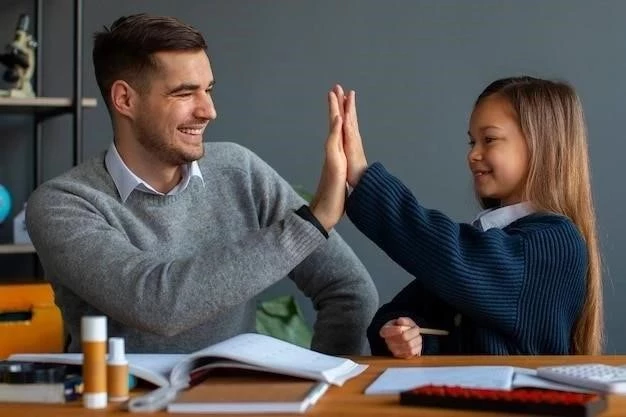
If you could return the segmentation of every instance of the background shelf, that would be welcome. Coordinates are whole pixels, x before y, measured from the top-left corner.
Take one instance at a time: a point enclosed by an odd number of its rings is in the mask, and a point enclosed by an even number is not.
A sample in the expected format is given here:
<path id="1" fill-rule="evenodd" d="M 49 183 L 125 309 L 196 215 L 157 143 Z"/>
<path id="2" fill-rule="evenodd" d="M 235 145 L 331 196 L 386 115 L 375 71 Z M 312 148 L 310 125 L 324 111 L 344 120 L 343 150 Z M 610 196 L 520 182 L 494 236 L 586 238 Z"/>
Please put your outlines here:
<path id="1" fill-rule="evenodd" d="M 43 97 L 21 98 L 16 98 L 0 97 L 0 112 L 5 113 L 19 113 L 24 114 L 29 113 L 33 113 L 41 115 L 54 115 L 73 112 L 74 107 L 73 98 L 67 97 Z M 94 98 L 82 98 L 82 106 L 89 108 L 96 107 L 98 101 Z"/>
<path id="2" fill-rule="evenodd" d="M 0 254 L 10 254 L 31 253 L 36 253 L 34 246 L 30 244 L 0 244 Z"/>

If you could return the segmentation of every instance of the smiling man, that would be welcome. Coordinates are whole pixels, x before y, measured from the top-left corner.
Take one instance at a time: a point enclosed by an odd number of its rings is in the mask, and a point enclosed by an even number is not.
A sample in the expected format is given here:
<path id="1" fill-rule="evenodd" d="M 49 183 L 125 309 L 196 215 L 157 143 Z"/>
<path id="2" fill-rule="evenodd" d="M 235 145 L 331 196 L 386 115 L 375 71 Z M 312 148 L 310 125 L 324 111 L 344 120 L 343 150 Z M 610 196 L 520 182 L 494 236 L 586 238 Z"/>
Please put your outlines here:
<path id="1" fill-rule="evenodd" d="M 93 55 L 96 78 L 111 116 L 114 138 L 108 150 L 38 188 L 27 203 L 27 226 L 59 305 L 70 337 L 68 351 L 80 351 L 80 320 L 83 315 L 107 315 L 110 336 L 125 337 L 128 352 L 190 352 L 243 332 L 254 331 L 257 294 L 287 275 L 312 302 L 317 312 L 312 349 L 333 354 L 361 354 L 365 345 L 365 330 L 378 305 L 378 294 L 365 268 L 326 220 L 344 211 L 343 194 L 329 191 L 323 177 L 310 208 L 285 180 L 251 151 L 232 143 L 203 143 L 203 131 L 217 115 L 211 94 L 215 82 L 201 33 L 173 18 L 140 14 L 118 19 L 111 27 L 95 36 Z M 336 102 L 331 102 L 329 144 L 341 143 L 341 129 Z M 345 176 L 345 163 L 337 165 L 337 146 L 328 146 L 326 160 Z"/>

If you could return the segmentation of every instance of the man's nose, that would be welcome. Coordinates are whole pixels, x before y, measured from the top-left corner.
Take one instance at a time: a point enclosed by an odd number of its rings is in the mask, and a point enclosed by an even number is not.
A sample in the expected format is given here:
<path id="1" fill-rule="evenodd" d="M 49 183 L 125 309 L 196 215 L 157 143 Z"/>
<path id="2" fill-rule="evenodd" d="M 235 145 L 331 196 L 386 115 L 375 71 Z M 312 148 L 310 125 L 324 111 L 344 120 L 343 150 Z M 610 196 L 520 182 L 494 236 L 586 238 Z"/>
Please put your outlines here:
<path id="1" fill-rule="evenodd" d="M 207 93 L 208 94 L 203 94 L 203 98 L 201 99 L 199 104 L 196 108 L 196 116 L 200 118 L 210 120 L 214 120 L 217 116 L 216 109 L 211 95 Z"/>

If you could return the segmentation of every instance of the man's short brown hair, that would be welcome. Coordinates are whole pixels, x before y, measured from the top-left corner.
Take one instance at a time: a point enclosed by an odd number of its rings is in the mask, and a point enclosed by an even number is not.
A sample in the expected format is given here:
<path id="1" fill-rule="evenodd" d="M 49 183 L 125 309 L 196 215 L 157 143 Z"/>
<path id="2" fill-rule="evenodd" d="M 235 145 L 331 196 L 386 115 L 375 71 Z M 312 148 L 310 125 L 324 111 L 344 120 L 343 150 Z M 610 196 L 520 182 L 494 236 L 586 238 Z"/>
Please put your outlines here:
<path id="1" fill-rule="evenodd" d="M 96 80 L 106 104 L 110 108 L 110 90 L 113 83 L 117 80 L 123 79 L 136 89 L 145 89 L 150 73 L 158 69 L 158 65 L 152 55 L 157 52 L 168 51 L 206 50 L 207 46 L 202 34 L 192 27 L 183 23 L 175 18 L 167 16 L 152 16 L 145 14 L 135 14 L 135 15 L 120 17 L 109 28 L 105 27 L 103 31 L 94 34 L 93 62 L 95 71 Z"/>

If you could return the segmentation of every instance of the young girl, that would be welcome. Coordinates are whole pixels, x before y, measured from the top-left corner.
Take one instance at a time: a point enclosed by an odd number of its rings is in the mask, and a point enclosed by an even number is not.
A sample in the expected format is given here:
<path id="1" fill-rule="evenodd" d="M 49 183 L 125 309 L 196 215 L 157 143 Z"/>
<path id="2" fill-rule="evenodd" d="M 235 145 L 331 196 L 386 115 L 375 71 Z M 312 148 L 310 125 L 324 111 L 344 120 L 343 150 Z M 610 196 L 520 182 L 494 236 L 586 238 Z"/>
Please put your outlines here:
<path id="1" fill-rule="evenodd" d="M 440 211 L 425 209 L 408 189 L 378 162 L 368 167 L 358 128 L 354 91 L 345 98 L 339 85 L 333 91 L 343 109 L 343 145 L 347 163 L 347 182 L 353 189 L 347 201 L 347 213 L 352 222 L 395 261 L 416 278 L 391 301 L 378 310 L 367 332 L 373 354 L 405 358 L 427 354 L 600 354 L 602 342 L 602 300 L 600 260 L 590 183 L 586 131 L 580 102 L 572 87 L 566 84 L 528 77 L 517 77 L 498 80 L 489 85 L 477 99 L 470 120 L 468 161 L 476 192 L 485 210 L 473 224 L 456 223 Z M 421 334 L 420 328 L 446 329 L 450 334 L 443 336 Z"/>

